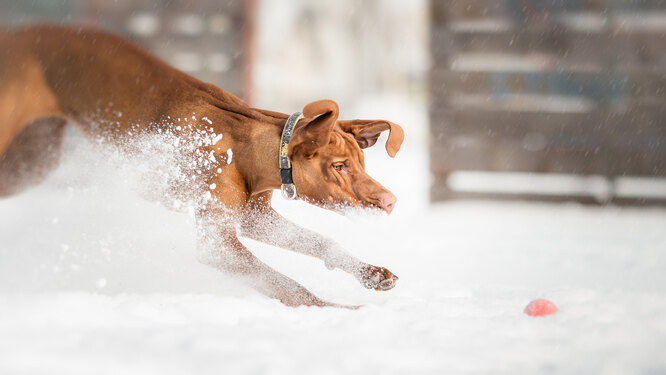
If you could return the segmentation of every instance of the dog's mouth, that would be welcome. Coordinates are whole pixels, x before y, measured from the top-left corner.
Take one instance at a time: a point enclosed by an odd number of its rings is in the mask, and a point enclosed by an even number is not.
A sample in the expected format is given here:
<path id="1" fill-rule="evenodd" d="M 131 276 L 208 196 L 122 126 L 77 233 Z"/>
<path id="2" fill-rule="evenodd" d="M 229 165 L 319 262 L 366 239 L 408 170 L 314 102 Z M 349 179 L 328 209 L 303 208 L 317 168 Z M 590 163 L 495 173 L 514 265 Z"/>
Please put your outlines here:
<path id="1" fill-rule="evenodd" d="M 385 213 L 388 215 L 390 215 L 394 207 L 396 199 L 389 191 L 388 195 L 393 198 L 388 204 L 381 195 L 376 197 L 374 196 L 367 198 L 362 198 L 356 201 L 356 204 L 349 202 L 347 208 L 353 211 L 363 211 L 375 213 Z"/>
<path id="2" fill-rule="evenodd" d="M 383 212 L 385 211 L 381 206 L 379 201 L 375 199 L 369 199 L 371 200 L 364 201 L 362 202 L 360 207 L 361 207 L 372 212 Z"/>
<path id="3" fill-rule="evenodd" d="M 341 201 L 322 201 L 306 198 L 308 197 L 301 197 L 301 200 L 327 210 L 332 211 L 344 216 L 351 214 L 356 214 L 360 212 L 368 212 L 374 214 L 380 214 L 385 212 L 388 214 L 387 210 L 381 207 L 379 201 L 369 200 L 365 200 L 361 201 L 357 200 L 353 201 L 349 200 Z"/>

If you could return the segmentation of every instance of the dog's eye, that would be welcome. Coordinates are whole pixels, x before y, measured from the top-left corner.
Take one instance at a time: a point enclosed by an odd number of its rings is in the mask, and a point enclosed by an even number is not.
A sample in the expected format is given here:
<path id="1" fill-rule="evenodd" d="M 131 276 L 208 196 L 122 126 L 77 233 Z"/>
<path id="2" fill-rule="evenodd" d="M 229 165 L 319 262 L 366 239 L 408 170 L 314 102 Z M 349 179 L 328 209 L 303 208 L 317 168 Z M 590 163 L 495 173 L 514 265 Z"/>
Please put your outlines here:
<path id="1" fill-rule="evenodd" d="M 332 164 L 333 167 L 336 171 L 341 172 L 346 171 L 346 167 L 344 163 L 342 162 L 337 162 Z"/>

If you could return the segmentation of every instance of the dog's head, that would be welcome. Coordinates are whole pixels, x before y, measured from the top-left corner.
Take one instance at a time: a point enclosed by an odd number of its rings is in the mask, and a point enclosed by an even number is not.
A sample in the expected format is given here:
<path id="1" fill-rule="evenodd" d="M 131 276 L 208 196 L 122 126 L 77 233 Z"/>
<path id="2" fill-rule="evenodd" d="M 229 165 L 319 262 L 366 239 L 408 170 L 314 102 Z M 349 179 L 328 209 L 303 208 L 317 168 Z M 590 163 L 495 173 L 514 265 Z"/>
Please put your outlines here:
<path id="1" fill-rule="evenodd" d="M 324 208 L 338 211 L 346 206 L 379 208 L 390 214 L 394 207 L 396 200 L 395 196 L 365 172 L 364 155 L 362 150 L 375 144 L 381 132 L 390 131 L 386 147 L 389 156 L 394 157 L 401 145 L 404 138 L 404 132 L 400 126 L 384 120 L 360 120 L 338 121 L 338 105 L 329 99 L 308 104 L 303 110 L 304 117 L 295 127 L 289 149 L 289 156 L 293 165 L 293 178 L 301 199 Z"/>

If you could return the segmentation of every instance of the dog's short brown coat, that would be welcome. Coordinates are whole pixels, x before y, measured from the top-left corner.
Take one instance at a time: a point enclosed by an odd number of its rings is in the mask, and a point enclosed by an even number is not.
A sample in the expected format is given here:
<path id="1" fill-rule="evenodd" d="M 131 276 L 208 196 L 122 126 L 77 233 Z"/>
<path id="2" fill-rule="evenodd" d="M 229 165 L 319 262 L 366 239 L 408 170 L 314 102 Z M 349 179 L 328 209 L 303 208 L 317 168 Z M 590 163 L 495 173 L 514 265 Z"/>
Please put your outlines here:
<path id="1" fill-rule="evenodd" d="M 233 149 L 233 162 L 221 164 L 220 169 L 204 172 L 202 189 L 210 189 L 213 199 L 198 207 L 197 217 L 201 231 L 200 250 L 202 261 L 217 268 L 242 276 L 256 289 L 289 305 L 333 305 L 316 297 L 302 286 L 259 261 L 238 239 L 239 234 L 271 244 L 321 258 L 329 268 L 340 268 L 358 278 L 366 287 L 384 290 L 392 288 L 397 279 L 389 270 L 361 262 L 344 251 L 331 240 L 290 223 L 275 212 L 270 205 L 271 194 L 281 186 L 277 164 L 281 132 L 288 115 L 252 108 L 235 96 L 215 86 L 201 82 L 171 67 L 127 40 L 100 31 L 49 25 L 0 32 L 0 190 L 0 196 L 8 196 L 39 182 L 57 165 L 66 124 L 71 123 L 89 139 L 102 135 L 111 142 L 125 138 L 134 133 L 150 134 L 165 127 L 186 140 L 186 130 L 175 128 L 174 119 L 195 114 L 203 127 L 211 127 L 224 137 L 216 143 L 198 146 L 199 151 L 224 158 L 227 150 Z M 391 131 L 385 149 L 393 157 L 402 144 L 403 132 L 399 126 L 384 120 L 338 121 L 338 106 L 331 100 L 320 100 L 303 107 L 304 118 L 297 124 L 289 149 L 289 156 L 293 165 L 293 176 L 300 198 L 310 203 L 332 209 L 347 205 L 381 208 L 390 213 L 396 197 L 365 173 L 362 148 L 373 145 L 382 131 Z M 219 220 L 222 210 L 227 219 Z"/>

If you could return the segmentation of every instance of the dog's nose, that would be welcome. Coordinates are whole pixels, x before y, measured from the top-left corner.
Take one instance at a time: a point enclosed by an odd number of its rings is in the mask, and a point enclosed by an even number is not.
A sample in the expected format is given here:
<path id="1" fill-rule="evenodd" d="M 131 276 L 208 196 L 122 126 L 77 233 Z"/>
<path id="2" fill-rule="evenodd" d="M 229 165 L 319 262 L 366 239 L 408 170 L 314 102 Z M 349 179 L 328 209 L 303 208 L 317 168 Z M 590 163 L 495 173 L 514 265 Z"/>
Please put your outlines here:
<path id="1" fill-rule="evenodd" d="M 381 194 L 379 198 L 380 204 L 380 208 L 387 212 L 387 214 L 390 214 L 393 210 L 397 199 L 392 193 L 387 191 L 387 192 Z"/>

